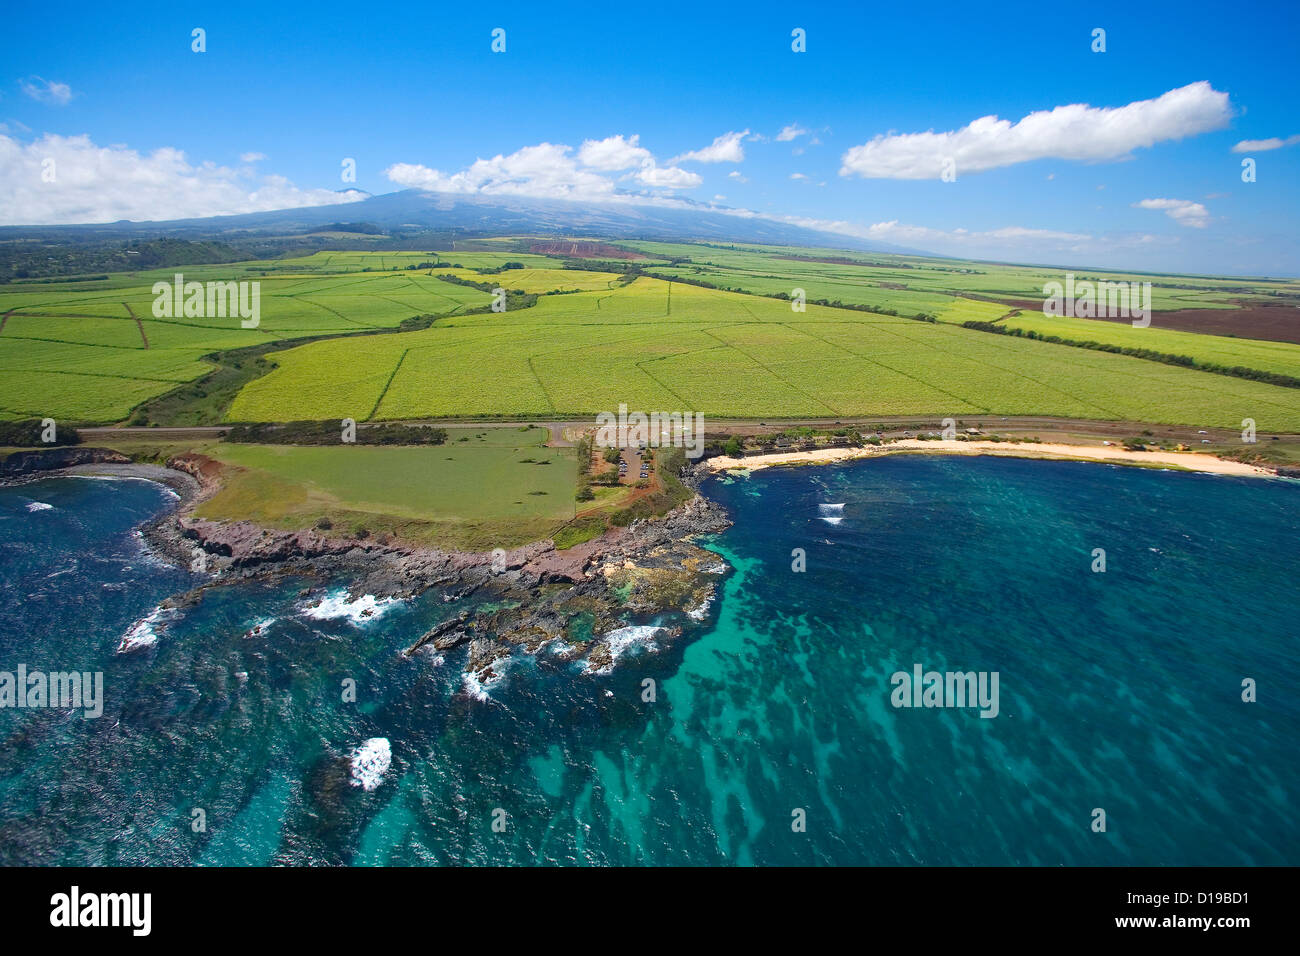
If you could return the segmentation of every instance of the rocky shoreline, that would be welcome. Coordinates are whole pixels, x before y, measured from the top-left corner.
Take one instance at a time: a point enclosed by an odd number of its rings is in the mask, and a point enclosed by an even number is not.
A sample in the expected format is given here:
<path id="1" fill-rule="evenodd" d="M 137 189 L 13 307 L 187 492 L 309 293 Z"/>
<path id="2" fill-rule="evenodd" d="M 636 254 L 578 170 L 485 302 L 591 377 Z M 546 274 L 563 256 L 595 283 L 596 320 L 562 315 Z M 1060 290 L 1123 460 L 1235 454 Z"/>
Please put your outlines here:
<path id="1" fill-rule="evenodd" d="M 662 517 L 645 519 L 560 552 L 549 539 L 507 551 L 480 553 L 386 545 L 370 539 L 328 537 L 311 530 L 275 531 L 247 522 L 214 522 L 193 517 L 194 506 L 219 487 L 218 470 L 210 460 L 198 455 L 177 456 L 163 466 L 131 463 L 115 453 L 25 461 L 22 473 L 5 475 L 5 483 L 90 474 L 159 481 L 174 490 L 181 500 L 139 529 L 147 545 L 159 558 L 210 576 L 204 584 L 163 604 L 177 609 L 199 602 L 207 589 L 245 580 L 294 576 L 322 582 L 303 591 L 304 598 L 338 588 L 337 581 L 347 581 L 348 599 L 411 599 L 435 588 L 441 591 L 448 617 L 411 642 L 404 653 L 437 655 L 468 644 L 466 674 L 483 686 L 499 676 L 496 663 L 518 651 L 534 653 L 546 646 L 563 659 L 582 660 L 593 671 L 612 667 L 629 629 L 666 640 L 677 636 L 692 619 L 699 620 L 713 600 L 726 563 L 691 541 L 696 535 L 720 533 L 732 524 L 722 508 L 698 493 L 702 469 L 685 480 L 697 495 Z M 636 625 L 628 620 L 661 617 L 664 626 Z M 486 603 L 494 610 L 477 613 L 471 608 Z"/>

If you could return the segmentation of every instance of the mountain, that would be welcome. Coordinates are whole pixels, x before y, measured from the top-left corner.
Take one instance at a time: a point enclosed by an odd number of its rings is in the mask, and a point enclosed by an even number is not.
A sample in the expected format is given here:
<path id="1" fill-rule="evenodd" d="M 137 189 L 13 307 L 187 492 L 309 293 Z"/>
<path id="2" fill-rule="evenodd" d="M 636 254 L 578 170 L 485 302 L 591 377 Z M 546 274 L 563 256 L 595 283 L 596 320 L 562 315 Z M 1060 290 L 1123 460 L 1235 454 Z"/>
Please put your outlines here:
<path id="1" fill-rule="evenodd" d="M 30 239 L 93 240 L 170 236 L 175 238 L 235 240 L 244 237 L 306 233 L 333 225 L 359 223 L 379 226 L 389 233 L 437 232 L 463 236 L 540 235 L 590 236 L 596 238 L 677 241 L 696 240 L 827 247 L 865 251 L 924 254 L 916 250 L 793 225 L 745 213 L 728 213 L 696 202 L 672 206 L 636 205 L 631 202 L 600 203 L 507 196 L 458 195 L 409 189 L 346 203 L 225 216 L 157 222 L 122 221 L 102 224 L 0 227 L 0 240 Z"/>

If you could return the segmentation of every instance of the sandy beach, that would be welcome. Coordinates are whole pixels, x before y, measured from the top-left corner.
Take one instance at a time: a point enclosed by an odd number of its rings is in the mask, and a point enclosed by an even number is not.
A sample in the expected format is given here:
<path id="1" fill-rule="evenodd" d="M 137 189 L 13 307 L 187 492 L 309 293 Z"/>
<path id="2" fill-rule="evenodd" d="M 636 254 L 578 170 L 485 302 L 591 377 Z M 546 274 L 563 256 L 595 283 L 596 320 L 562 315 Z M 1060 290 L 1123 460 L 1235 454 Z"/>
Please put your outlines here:
<path id="1" fill-rule="evenodd" d="M 808 451 L 774 453 L 736 458 L 720 456 L 708 460 L 707 467 L 714 472 L 736 469 L 754 470 L 778 465 L 827 463 L 873 457 L 908 451 L 970 455 L 993 455 L 1028 458 L 1077 459 L 1135 465 L 1165 466 L 1217 474 L 1241 476 L 1274 476 L 1270 469 L 1192 452 L 1134 451 L 1115 446 L 1072 445 L 1055 443 L 1019 443 L 978 441 L 902 439 L 886 445 L 857 448 L 830 448 Z"/>

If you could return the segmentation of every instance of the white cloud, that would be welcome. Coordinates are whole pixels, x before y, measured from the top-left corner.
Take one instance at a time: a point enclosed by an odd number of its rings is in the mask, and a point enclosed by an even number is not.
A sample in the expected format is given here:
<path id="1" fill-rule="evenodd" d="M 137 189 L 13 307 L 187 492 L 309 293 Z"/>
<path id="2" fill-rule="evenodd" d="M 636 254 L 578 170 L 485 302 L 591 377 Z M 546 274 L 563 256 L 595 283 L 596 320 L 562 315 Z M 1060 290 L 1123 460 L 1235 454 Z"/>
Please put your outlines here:
<path id="1" fill-rule="evenodd" d="M 751 131 L 747 129 L 739 132 L 732 131 L 715 138 L 710 145 L 698 150 L 689 151 L 669 161 L 673 164 L 686 161 L 709 163 L 729 162 L 734 163 L 744 162 L 744 155 L 742 141 Z"/>
<path id="2" fill-rule="evenodd" d="M 749 182 L 747 178 L 737 170 L 732 170 L 728 175 L 728 177 L 741 183 Z"/>
<path id="3" fill-rule="evenodd" d="M 604 174 L 639 167 L 623 177 L 655 189 L 685 189 L 699 186 L 703 180 L 696 174 L 673 166 L 659 167 L 649 150 L 639 146 L 638 137 L 613 136 L 601 141 L 587 140 L 576 153 L 567 145 L 545 143 L 522 148 L 509 155 L 499 155 L 489 160 L 480 159 L 460 172 L 449 174 L 418 164 L 398 163 L 385 170 L 385 175 L 395 184 L 438 192 L 493 195 L 514 195 L 587 201 L 628 201 L 630 195 L 618 192 L 616 180 Z"/>
<path id="4" fill-rule="evenodd" d="M 1133 204 L 1134 208 L 1139 208 L 1163 211 L 1179 225 L 1195 228 L 1205 228 L 1209 222 L 1209 214 L 1207 208 L 1201 203 L 1180 199 L 1158 198 L 1154 199 L 1145 199 Z"/>
<path id="5" fill-rule="evenodd" d="M 701 185 L 703 181 L 699 175 L 674 166 L 666 167 L 657 167 L 650 165 L 642 169 L 636 176 L 639 181 L 648 186 L 678 189 L 691 188 Z"/>
<path id="6" fill-rule="evenodd" d="M 46 80 L 41 77 L 33 75 L 27 79 L 20 79 L 18 83 L 24 94 L 37 101 L 51 105 L 66 105 L 73 97 L 73 92 L 69 84 Z"/>
<path id="7" fill-rule="evenodd" d="M 1154 99 L 1134 102 L 1117 108 L 1072 104 L 1032 113 L 1015 123 L 986 115 L 955 131 L 879 135 L 865 144 L 851 148 L 843 154 L 840 175 L 897 179 L 939 179 L 946 160 L 953 159 L 958 175 L 1047 158 L 1097 162 L 1128 158 L 1133 151 L 1162 141 L 1178 139 L 1224 127 L 1232 116 L 1227 93 L 1215 91 L 1208 82 L 1202 81 L 1169 91 Z"/>
<path id="8" fill-rule="evenodd" d="M 784 127 L 775 138 L 777 142 L 784 142 L 793 140 L 799 136 L 807 134 L 810 131 L 801 127 L 796 124 L 791 124 Z"/>
<path id="9" fill-rule="evenodd" d="M 48 134 L 28 144 L 0 134 L 0 218 L 6 224 L 48 224 L 109 222 L 125 219 L 140 221 L 203 217 L 347 202 L 363 198 L 365 194 L 354 190 L 342 193 L 325 189 L 300 189 L 281 176 L 263 176 L 254 181 L 248 173 L 211 163 L 191 164 L 180 149 L 162 148 L 145 155 L 122 146 L 98 147 L 85 135 L 66 137 Z M 53 168 L 54 182 L 46 182 L 42 173 Z"/>
<path id="10" fill-rule="evenodd" d="M 634 135 L 628 138 L 621 135 L 615 135 L 602 140 L 585 140 L 578 152 L 578 160 L 585 165 L 599 170 L 614 171 L 637 167 L 654 162 L 651 152 L 639 145 L 639 135 Z"/>
<path id="11" fill-rule="evenodd" d="M 868 238 L 894 242 L 937 242 L 979 244 L 991 240 L 1007 242 L 1022 242 L 1037 243 L 1045 241 L 1076 244 L 1085 242 L 1093 238 L 1087 234 L 1014 226 L 985 231 L 970 231 L 963 228 L 944 230 L 927 227 L 903 224 L 894 219 L 869 225 L 861 234 Z"/>
<path id="12" fill-rule="evenodd" d="M 804 180 L 808 178 L 805 174 L 797 172 L 791 173 L 789 178 L 792 180 Z"/>
<path id="13" fill-rule="evenodd" d="M 248 152 L 241 154 L 240 161 L 246 163 L 253 163 L 264 160 L 267 158 L 265 154 L 258 152 Z"/>
<path id="14" fill-rule="evenodd" d="M 1276 137 L 1258 140 L 1242 140 L 1232 147 L 1232 152 L 1237 153 L 1267 151 L 1293 145 L 1300 142 L 1300 134 L 1288 136 L 1284 139 Z"/>
<path id="15" fill-rule="evenodd" d="M 522 148 L 509 155 L 498 155 L 490 160 L 479 159 L 462 171 L 450 175 L 421 165 L 399 163 L 385 170 L 387 177 L 395 183 L 440 192 L 529 195 L 557 198 L 599 198 L 613 193 L 615 188 L 613 181 L 597 172 L 581 168 L 572 155 L 572 147 L 542 143 Z"/>

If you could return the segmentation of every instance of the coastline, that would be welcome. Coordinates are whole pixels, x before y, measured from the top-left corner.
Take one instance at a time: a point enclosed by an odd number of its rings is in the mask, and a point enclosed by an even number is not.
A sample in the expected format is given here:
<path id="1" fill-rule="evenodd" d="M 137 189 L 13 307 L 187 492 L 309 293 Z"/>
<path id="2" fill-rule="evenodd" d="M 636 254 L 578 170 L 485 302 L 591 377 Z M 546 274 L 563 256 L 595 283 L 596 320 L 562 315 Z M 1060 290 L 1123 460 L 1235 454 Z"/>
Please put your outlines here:
<path id="1" fill-rule="evenodd" d="M 323 599 L 343 589 L 348 603 L 388 599 L 411 600 L 436 587 L 449 615 L 410 642 L 404 654 L 438 654 L 467 644 L 466 680 L 476 687 L 488 687 L 516 651 L 532 654 L 547 646 L 560 659 L 583 663 L 588 672 L 603 673 L 615 665 L 632 631 L 644 638 L 676 639 L 687 626 L 700 623 L 717 595 L 719 556 L 692 543 L 694 536 L 721 532 L 732 524 L 723 509 L 697 492 L 694 497 L 665 515 L 641 520 L 561 551 L 550 538 L 496 553 L 445 550 L 346 537 L 326 537 L 313 530 L 276 531 L 248 522 L 214 522 L 193 517 L 193 507 L 220 487 L 219 473 L 203 455 L 183 455 L 168 460 L 167 466 L 111 460 L 41 468 L 3 477 L 2 484 L 16 485 L 42 479 L 75 477 L 154 481 L 171 489 L 178 498 L 137 527 L 148 548 L 162 560 L 206 577 L 200 585 L 164 600 L 163 608 L 184 608 L 200 603 L 209 589 L 254 579 L 301 577 L 311 582 L 299 596 Z M 485 597 L 493 610 L 464 605 L 475 594 Z"/>
<path id="2" fill-rule="evenodd" d="M 206 577 L 202 584 L 163 603 L 179 609 L 199 603 L 208 589 L 247 580 L 293 576 L 308 579 L 302 598 L 346 590 L 348 602 L 414 598 L 435 587 L 448 607 L 447 616 L 409 644 L 405 654 L 438 654 L 467 644 L 466 680 L 487 687 L 515 652 L 536 653 L 545 647 L 598 673 L 616 664 L 621 638 L 630 629 L 676 638 L 686 626 L 703 621 L 719 586 L 718 555 L 691 542 L 697 535 L 720 533 L 732 524 L 723 507 L 700 494 L 700 483 L 712 473 L 790 465 L 828 464 L 905 453 L 931 453 L 1090 461 L 1257 477 L 1274 475 L 1268 469 L 1203 454 L 1135 451 L 1109 446 L 903 439 L 886 445 L 753 455 L 746 458 L 716 457 L 697 464 L 683 480 L 696 495 L 669 513 L 608 530 L 603 536 L 560 551 L 549 538 L 497 552 L 472 552 L 322 534 L 315 529 L 273 530 L 249 521 L 211 521 L 193 517 L 196 506 L 221 487 L 220 467 L 205 455 L 177 454 L 163 465 L 131 462 L 105 449 L 86 450 L 70 462 L 62 456 L 32 456 L 22 474 L 4 475 L 3 484 L 18 484 L 46 477 L 98 477 L 155 481 L 173 490 L 178 498 L 139 527 L 147 546 L 162 559 Z M 589 621 L 588 638 L 575 637 L 574 621 Z M 478 611 L 484 597 L 496 609 Z"/>
<path id="3" fill-rule="evenodd" d="M 732 470 L 757 470 L 773 466 L 825 464 L 887 456 L 891 454 L 921 452 L 975 456 L 986 455 L 1035 459 L 1081 460 L 1113 464 L 1168 467 L 1224 475 L 1252 477 L 1276 477 L 1276 472 L 1267 468 L 1193 452 L 1137 451 L 1111 446 L 1072 445 L 1056 443 L 1019 443 L 980 441 L 902 439 L 886 445 L 763 454 L 737 458 L 721 456 L 710 459 L 702 465 L 712 474 Z"/>

